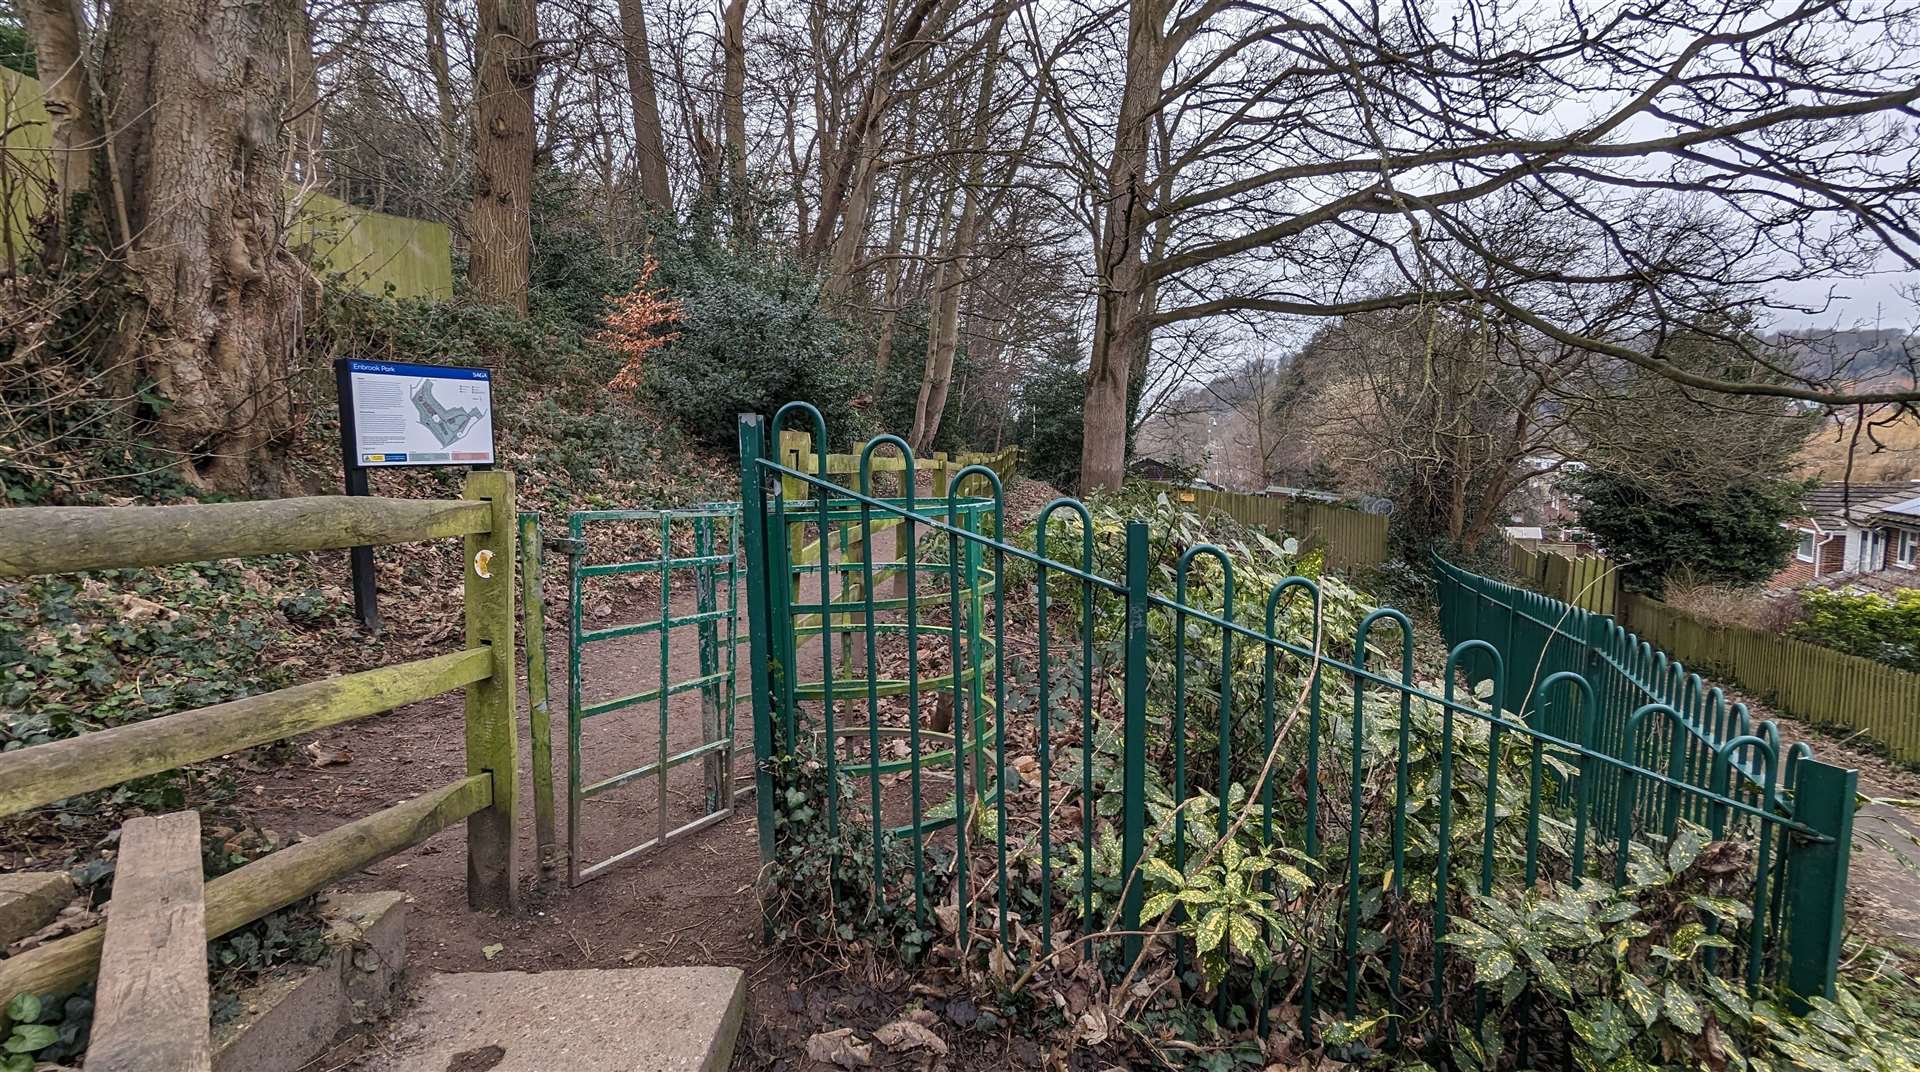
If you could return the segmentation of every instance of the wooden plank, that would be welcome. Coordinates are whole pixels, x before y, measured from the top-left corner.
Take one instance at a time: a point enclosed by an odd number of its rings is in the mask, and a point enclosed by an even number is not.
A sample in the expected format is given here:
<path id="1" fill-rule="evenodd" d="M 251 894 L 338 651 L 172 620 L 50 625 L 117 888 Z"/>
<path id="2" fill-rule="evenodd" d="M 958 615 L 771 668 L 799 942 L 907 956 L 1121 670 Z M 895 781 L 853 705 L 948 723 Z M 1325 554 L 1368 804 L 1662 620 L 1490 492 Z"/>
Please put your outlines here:
<path id="1" fill-rule="evenodd" d="M 0 511 L 0 579 L 61 572 L 159 565 L 235 557 L 419 541 L 487 531 L 493 519 L 481 505 L 468 502 L 337 496 L 319 496 L 218 504 L 142 507 L 28 507 Z"/>
<path id="2" fill-rule="evenodd" d="M 467 686 L 465 709 L 466 772 L 469 776 L 488 775 L 492 778 L 491 806 L 467 819 L 467 893 L 471 909 L 513 912 L 519 903 L 519 843 L 514 829 L 519 773 L 515 639 L 515 484 L 513 474 L 502 469 L 469 473 L 463 495 L 489 504 L 494 520 L 489 532 L 465 538 L 465 623 L 468 650 L 491 654 L 492 673 Z M 490 568 L 481 567 L 490 558 Z"/>
<path id="3" fill-rule="evenodd" d="M 468 650 L 333 678 L 0 754 L 0 815 L 10 815 L 85 792 L 302 733 L 363 718 L 483 680 L 495 669 L 488 652 Z"/>
<path id="4" fill-rule="evenodd" d="M 212 1067 L 206 925 L 198 812 L 187 811 L 128 820 L 122 827 L 112 906 L 105 922 L 94 1014 L 86 1059 L 89 1072 L 209 1072 Z"/>
<path id="5" fill-rule="evenodd" d="M 523 513 L 519 519 L 519 546 L 522 618 L 521 633 L 525 649 L 529 711 L 529 731 L 535 818 L 536 859 L 543 873 L 552 871 L 558 865 L 555 826 L 551 716 L 545 636 L 545 611 L 542 570 L 543 540 L 536 513 Z"/>
<path id="6" fill-rule="evenodd" d="M 493 780 L 479 774 L 390 807 L 313 838 L 289 846 L 206 883 L 206 936 L 213 939 L 318 891 L 341 878 L 423 840 L 489 805 Z M 0 993 L 65 994 L 93 977 L 101 960 L 103 928 L 94 927 L 0 961 Z"/>

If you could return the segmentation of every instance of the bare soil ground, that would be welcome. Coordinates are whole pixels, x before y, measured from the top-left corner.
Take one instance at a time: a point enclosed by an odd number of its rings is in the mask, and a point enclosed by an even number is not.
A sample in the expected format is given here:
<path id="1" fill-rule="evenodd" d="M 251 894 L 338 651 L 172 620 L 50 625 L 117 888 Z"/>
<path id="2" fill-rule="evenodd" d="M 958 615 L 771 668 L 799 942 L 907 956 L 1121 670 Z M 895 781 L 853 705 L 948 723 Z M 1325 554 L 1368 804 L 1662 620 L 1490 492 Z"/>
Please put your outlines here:
<path id="1" fill-rule="evenodd" d="M 680 837 L 570 889 L 564 867 L 542 872 L 534 841 L 531 753 L 523 685 L 519 842 L 524 880 L 522 911 L 511 916 L 469 911 L 466 901 L 463 831 L 453 827 L 338 884 L 349 890 L 397 889 L 409 895 L 408 948 L 412 973 L 695 965 L 738 966 L 749 978 L 751 1013 L 733 1064 L 736 1069 L 810 1068 L 805 1041 L 817 1032 L 855 1026 L 864 1034 L 914 1008 L 928 1010 L 953 1050 L 943 1063 L 950 1069 L 1032 1067 L 1042 1062 L 1036 1047 L 998 1031 L 982 1030 L 976 1008 L 913 990 L 903 972 L 861 967 L 807 975 L 766 944 L 754 887 L 759 857 L 751 772 L 750 695 L 738 694 L 733 773 L 742 790 L 731 818 Z M 455 693 L 296 742 L 311 760 L 257 773 L 245 791 L 255 821 L 281 834 L 321 832 L 464 776 L 462 698 Z M 650 775 L 583 804 L 579 847 L 584 861 L 600 860 L 658 835 L 662 819 L 660 781 Z M 580 765 L 588 782 L 653 762 L 660 753 L 661 708 L 650 701 L 584 721 Z M 583 673 L 586 703 L 655 688 L 660 682 L 661 637 L 650 633 L 589 646 Z M 567 841 L 567 647 L 564 589 L 546 607 L 558 839 L 563 852 Z M 660 594 L 651 578 L 590 588 L 582 606 L 588 628 L 657 620 Z M 705 774 L 698 760 L 672 769 L 666 782 L 666 822 L 670 830 L 706 814 Z M 379 1066 L 390 1024 L 373 1024 L 341 1041 L 311 1068 L 329 1070 Z M 668 756 L 703 742 L 698 690 L 675 695 L 666 706 Z M 676 682 L 698 672 L 699 631 L 683 626 L 670 631 L 666 654 Z M 696 594 L 676 576 L 670 602 L 677 616 L 697 611 Z M 737 659 L 746 661 L 745 587 L 742 579 Z M 918 1066 L 925 1054 L 901 1054 L 901 1067 Z M 881 1068 L 894 1058 L 874 1047 Z M 880 558 L 889 557 L 891 542 L 880 539 Z"/>

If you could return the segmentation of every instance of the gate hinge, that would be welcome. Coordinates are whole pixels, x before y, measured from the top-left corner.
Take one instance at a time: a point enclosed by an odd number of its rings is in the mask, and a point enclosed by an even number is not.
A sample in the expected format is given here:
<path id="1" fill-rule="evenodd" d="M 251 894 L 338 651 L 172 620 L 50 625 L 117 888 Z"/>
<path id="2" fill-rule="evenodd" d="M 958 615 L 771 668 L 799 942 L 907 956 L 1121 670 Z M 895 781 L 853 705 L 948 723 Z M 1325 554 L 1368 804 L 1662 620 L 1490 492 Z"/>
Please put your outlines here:
<path id="1" fill-rule="evenodd" d="M 586 541 L 567 538 L 551 538 L 543 541 L 543 547 L 551 551 L 568 554 L 584 554 L 587 550 Z"/>

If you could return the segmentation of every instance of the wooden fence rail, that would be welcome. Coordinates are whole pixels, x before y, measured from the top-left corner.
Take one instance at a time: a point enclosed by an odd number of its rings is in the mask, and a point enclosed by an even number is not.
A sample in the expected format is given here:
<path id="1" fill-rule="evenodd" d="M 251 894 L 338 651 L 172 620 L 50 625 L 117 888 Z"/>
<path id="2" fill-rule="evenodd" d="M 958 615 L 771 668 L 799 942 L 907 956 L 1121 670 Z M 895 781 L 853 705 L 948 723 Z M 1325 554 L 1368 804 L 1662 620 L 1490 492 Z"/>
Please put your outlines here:
<path id="1" fill-rule="evenodd" d="M 1712 669 L 1745 690 L 1764 697 L 1780 711 L 1816 724 L 1849 727 L 1883 744 L 1896 759 L 1907 762 L 1920 761 L 1920 675 L 1818 645 L 1755 630 L 1698 619 L 1660 601 L 1629 592 L 1621 598 L 1621 619 L 1640 636 L 1694 670 Z"/>
<path id="2" fill-rule="evenodd" d="M 0 510 L 0 578 L 464 536 L 466 650 L 333 678 L 0 754 L 0 816 L 256 745 L 374 715 L 414 701 L 464 688 L 467 777 L 251 862 L 205 884 L 205 932 L 211 939 L 241 927 L 464 819 L 467 823 L 469 904 L 476 909 L 513 909 L 518 901 L 517 847 L 512 828 L 518 785 L 514 629 L 516 520 L 513 477 L 502 470 L 470 473 L 462 501 L 431 501 L 330 497 L 179 507 L 93 508 L 23 508 Z M 102 929 L 95 927 L 0 961 L 0 1003 L 19 993 L 63 992 L 85 982 L 101 963 Z"/>
<path id="3" fill-rule="evenodd" d="M 1249 525 L 1283 532 L 1307 543 L 1319 543 L 1325 547 L 1328 568 L 1346 572 L 1378 566 L 1388 559 L 1387 517 L 1327 503 L 1289 497 L 1256 495 L 1165 485 L 1161 485 L 1174 500 L 1190 506 L 1203 516 L 1218 511 Z"/>

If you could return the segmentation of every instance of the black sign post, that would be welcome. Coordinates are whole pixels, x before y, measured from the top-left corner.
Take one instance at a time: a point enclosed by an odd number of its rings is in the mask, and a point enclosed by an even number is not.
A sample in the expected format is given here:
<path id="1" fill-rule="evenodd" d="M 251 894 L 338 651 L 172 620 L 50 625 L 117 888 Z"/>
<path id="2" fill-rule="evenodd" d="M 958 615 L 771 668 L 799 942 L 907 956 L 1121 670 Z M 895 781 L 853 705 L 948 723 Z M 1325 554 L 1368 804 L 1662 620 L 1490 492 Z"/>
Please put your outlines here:
<path id="1" fill-rule="evenodd" d="M 345 493 L 350 496 L 368 496 L 370 492 L 367 470 L 360 462 L 356 446 L 355 419 L 348 360 L 338 359 L 334 362 L 340 417 L 340 441 L 345 480 Z M 364 628 L 376 633 L 380 628 L 373 551 L 372 546 L 355 546 L 350 549 L 351 581 L 355 615 Z"/>
<path id="2" fill-rule="evenodd" d="M 335 362 L 343 468 L 347 495 L 369 496 L 369 469 L 389 467 L 463 466 L 474 469 L 490 468 L 494 462 L 492 419 L 491 371 L 483 368 L 342 359 Z M 380 627 L 372 547 L 351 548 L 352 581 L 356 616 L 364 627 L 377 632 Z"/>

